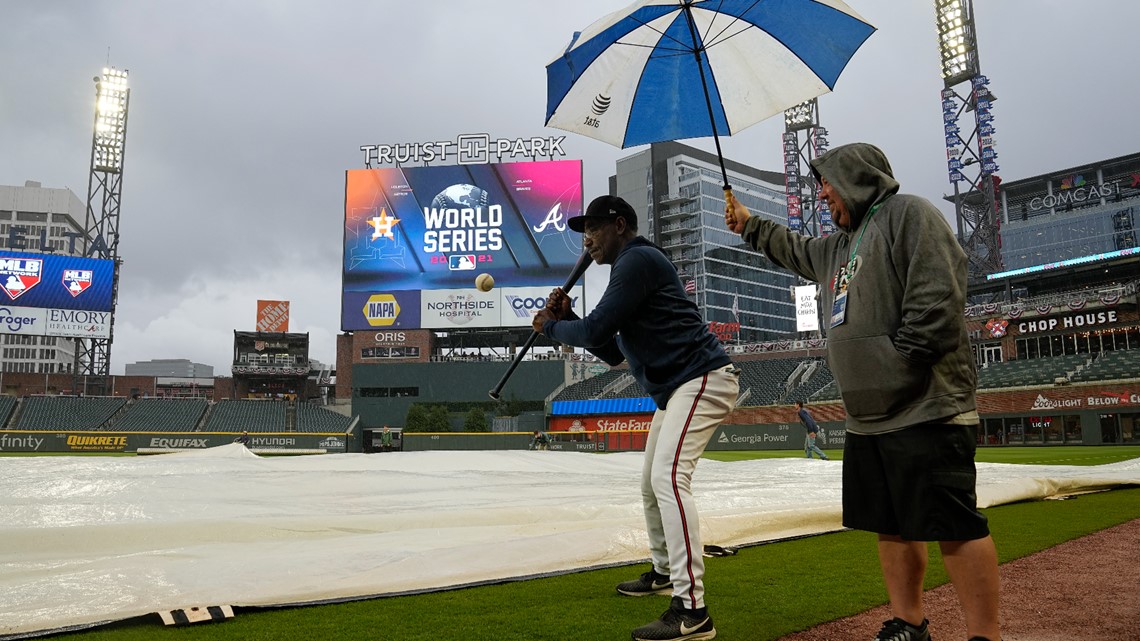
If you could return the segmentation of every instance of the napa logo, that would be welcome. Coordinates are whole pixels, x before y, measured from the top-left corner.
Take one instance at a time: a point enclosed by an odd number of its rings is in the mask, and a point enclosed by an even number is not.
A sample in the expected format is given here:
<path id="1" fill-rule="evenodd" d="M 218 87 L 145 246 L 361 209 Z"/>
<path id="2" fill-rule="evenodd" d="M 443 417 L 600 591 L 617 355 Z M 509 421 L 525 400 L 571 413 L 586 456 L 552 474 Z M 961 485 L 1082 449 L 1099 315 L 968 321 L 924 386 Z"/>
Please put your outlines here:
<path id="1" fill-rule="evenodd" d="M 93 270 L 79 270 L 65 269 L 63 273 L 62 284 L 73 297 L 77 297 L 89 288 L 93 281 Z"/>
<path id="2" fill-rule="evenodd" d="M 369 297 L 363 308 L 363 313 L 370 326 L 378 327 L 392 326 L 398 318 L 400 311 L 400 307 L 394 296 L 390 294 L 376 294 Z"/>
<path id="3" fill-rule="evenodd" d="M 43 260 L 39 259 L 32 259 L 0 256 L 0 288 L 13 300 L 25 293 L 40 282 L 42 275 Z"/>
<path id="4" fill-rule="evenodd" d="M 1082 175 L 1074 174 L 1062 179 L 1060 187 L 1062 190 L 1069 189 L 1075 189 L 1086 185 L 1086 181 Z"/>

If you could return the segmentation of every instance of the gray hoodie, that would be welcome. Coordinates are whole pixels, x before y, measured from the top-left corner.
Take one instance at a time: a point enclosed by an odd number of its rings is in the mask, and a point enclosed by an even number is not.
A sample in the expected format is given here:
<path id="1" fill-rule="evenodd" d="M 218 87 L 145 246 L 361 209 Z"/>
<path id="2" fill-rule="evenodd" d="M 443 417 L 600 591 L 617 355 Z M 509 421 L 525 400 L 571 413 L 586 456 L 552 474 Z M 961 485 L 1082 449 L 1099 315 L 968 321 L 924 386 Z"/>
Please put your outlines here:
<path id="1" fill-rule="evenodd" d="M 742 234 L 743 240 L 778 264 L 820 285 L 825 328 L 831 325 L 837 273 L 849 260 L 854 242 L 859 238 L 855 271 L 848 289 L 845 322 L 828 330 L 828 359 L 848 415 L 846 429 L 855 434 L 880 434 L 927 422 L 945 422 L 975 410 L 976 371 L 965 325 L 966 257 L 942 213 L 924 198 L 897 193 L 899 186 L 883 153 L 873 145 L 858 143 L 837 147 L 810 162 L 817 177 L 825 177 L 851 212 L 850 228 L 822 239 L 803 236 L 758 215 L 750 218 Z M 868 214 L 876 203 L 879 207 L 868 220 Z"/>

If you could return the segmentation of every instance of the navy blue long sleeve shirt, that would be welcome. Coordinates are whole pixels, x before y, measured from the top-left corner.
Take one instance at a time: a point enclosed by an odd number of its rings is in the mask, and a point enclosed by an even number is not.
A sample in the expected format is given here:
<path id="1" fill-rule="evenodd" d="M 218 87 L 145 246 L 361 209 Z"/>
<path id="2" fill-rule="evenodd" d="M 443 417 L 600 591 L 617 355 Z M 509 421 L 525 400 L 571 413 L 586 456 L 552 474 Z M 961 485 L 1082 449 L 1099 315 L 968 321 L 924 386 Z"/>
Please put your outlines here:
<path id="1" fill-rule="evenodd" d="M 798 415 L 807 432 L 818 432 L 818 425 L 806 408 L 802 408 L 798 410 Z"/>
<path id="2" fill-rule="evenodd" d="M 731 361 L 718 340 L 703 321 L 695 304 L 687 298 L 675 268 L 660 249 L 639 235 L 625 245 L 613 261 L 607 290 L 587 318 L 545 322 L 543 329 L 545 335 L 564 344 L 581 347 L 613 366 L 627 360 L 631 373 L 660 408 L 664 409 L 671 394 L 683 383 L 720 367 L 730 365 Z"/>

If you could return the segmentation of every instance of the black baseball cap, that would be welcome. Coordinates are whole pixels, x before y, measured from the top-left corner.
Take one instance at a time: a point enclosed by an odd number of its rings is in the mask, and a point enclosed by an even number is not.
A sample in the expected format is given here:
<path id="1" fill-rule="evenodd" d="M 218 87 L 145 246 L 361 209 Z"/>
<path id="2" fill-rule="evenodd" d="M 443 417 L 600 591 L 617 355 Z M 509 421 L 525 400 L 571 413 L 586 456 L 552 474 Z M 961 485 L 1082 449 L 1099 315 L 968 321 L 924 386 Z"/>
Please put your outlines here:
<path id="1" fill-rule="evenodd" d="M 571 230 L 580 233 L 584 231 L 586 220 L 590 218 L 609 220 L 615 220 L 620 217 L 633 225 L 636 230 L 636 213 L 630 204 L 620 197 L 608 195 L 604 195 L 596 198 L 590 203 L 583 215 L 570 218 L 567 223 Z"/>

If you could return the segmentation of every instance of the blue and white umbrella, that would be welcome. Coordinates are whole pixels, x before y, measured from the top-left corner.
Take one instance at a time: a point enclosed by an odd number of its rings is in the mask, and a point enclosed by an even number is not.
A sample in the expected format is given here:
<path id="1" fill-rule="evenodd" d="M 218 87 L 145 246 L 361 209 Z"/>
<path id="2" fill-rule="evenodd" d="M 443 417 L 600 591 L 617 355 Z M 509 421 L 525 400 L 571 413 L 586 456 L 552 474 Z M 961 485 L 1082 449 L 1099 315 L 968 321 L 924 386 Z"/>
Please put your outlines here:
<path id="1" fill-rule="evenodd" d="M 563 54 L 547 65 L 547 125 L 597 139 L 622 148 L 662 141 L 711 136 L 725 135 L 730 135 L 796 105 L 830 91 L 853 54 L 875 29 L 840 0 L 641 0 L 577 32 Z"/>

